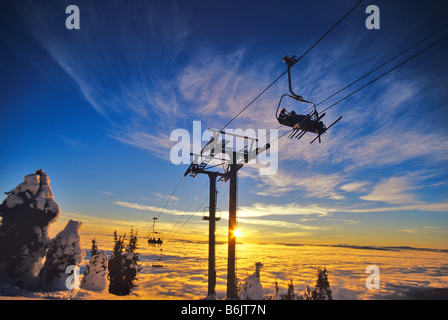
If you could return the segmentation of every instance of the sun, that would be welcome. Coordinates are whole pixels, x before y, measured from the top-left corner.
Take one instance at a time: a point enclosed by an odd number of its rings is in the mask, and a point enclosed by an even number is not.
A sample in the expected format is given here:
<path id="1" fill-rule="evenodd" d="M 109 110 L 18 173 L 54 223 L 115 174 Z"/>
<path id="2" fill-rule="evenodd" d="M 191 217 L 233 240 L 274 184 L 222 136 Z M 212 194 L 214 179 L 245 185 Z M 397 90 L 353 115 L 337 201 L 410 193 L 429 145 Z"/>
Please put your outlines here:
<path id="1" fill-rule="evenodd" d="M 235 237 L 241 237 L 242 236 L 242 232 L 238 229 L 235 229 L 233 233 L 234 233 Z"/>

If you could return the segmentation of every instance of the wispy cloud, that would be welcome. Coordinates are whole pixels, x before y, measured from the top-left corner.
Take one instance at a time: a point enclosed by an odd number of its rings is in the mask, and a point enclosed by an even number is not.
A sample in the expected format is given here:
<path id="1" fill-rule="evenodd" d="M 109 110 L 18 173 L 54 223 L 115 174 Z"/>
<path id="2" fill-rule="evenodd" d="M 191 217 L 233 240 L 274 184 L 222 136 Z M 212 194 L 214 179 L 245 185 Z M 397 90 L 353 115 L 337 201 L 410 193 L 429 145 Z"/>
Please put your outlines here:
<path id="1" fill-rule="evenodd" d="M 448 160 L 448 138 L 435 134 L 426 134 L 420 131 L 401 126 L 396 126 L 392 127 L 384 127 L 366 136 L 358 137 L 352 135 L 351 140 L 341 144 L 340 152 L 333 158 L 335 162 L 344 163 L 347 171 L 363 168 L 395 165 L 404 162 L 415 159 L 423 159 L 430 163 L 439 162 L 443 162 Z"/>
<path id="2" fill-rule="evenodd" d="M 176 4 L 172 4 L 171 8 L 151 3 L 139 3 L 138 18 L 124 20 L 120 18 L 122 12 L 116 4 L 109 4 L 107 12 L 107 19 L 99 19 L 105 13 L 93 4 L 84 3 L 82 12 L 83 26 L 76 34 L 67 34 L 58 29 L 52 28 L 51 23 L 56 19 L 57 9 L 44 4 L 37 6 L 32 5 L 35 10 L 32 15 L 30 10 L 18 8 L 30 25 L 31 33 L 48 52 L 56 64 L 64 70 L 78 86 L 82 95 L 96 111 L 110 122 L 109 136 L 122 142 L 157 153 L 158 140 L 167 138 L 166 132 L 176 127 L 176 122 L 184 116 L 179 111 L 176 93 L 173 89 L 175 80 L 163 71 L 172 69 L 178 55 L 183 50 L 188 31 L 187 25 L 188 17 L 178 9 Z M 143 47 L 142 40 L 149 44 Z M 119 28 L 116 21 L 121 21 Z M 75 36 L 77 41 L 72 41 Z"/>
<path id="3" fill-rule="evenodd" d="M 106 195 L 110 196 L 114 196 L 116 195 L 110 192 L 100 190 L 99 192 Z"/>
<path id="4" fill-rule="evenodd" d="M 416 233 L 419 232 L 415 229 L 401 229 L 400 231 L 408 233 Z"/>
<path id="5" fill-rule="evenodd" d="M 363 213 L 396 212 L 409 212 L 413 211 L 432 212 L 448 212 L 448 203 L 443 202 L 439 203 L 421 203 L 410 205 L 396 205 L 366 208 L 364 207 L 359 208 L 355 206 L 340 206 L 318 205 L 302 205 L 298 203 L 293 202 L 282 204 L 262 203 L 258 203 L 248 206 L 240 206 L 238 213 L 239 217 L 244 218 L 250 218 L 272 216 L 303 216 L 326 217 L 339 213 Z M 356 223 L 352 219 L 345 222 Z M 345 220 L 337 220 L 343 222 Z M 302 221 L 309 221 L 308 219 Z"/>
<path id="6" fill-rule="evenodd" d="M 168 201 L 166 200 L 170 199 L 171 202 L 174 202 L 179 200 L 179 197 L 178 197 L 174 195 L 163 194 L 159 192 L 154 192 L 153 194 L 155 195 L 158 200 Z"/>
<path id="7" fill-rule="evenodd" d="M 344 195 L 339 192 L 337 187 L 347 179 L 338 173 L 334 174 L 321 174 L 305 173 L 296 170 L 280 169 L 275 175 L 264 176 L 260 177 L 261 182 L 257 187 L 259 188 L 255 192 L 260 195 L 271 196 L 283 196 L 285 193 L 293 191 L 304 190 L 307 197 L 327 198 L 335 200 L 339 200 L 344 199 Z"/>
<path id="8" fill-rule="evenodd" d="M 160 207 L 145 205 L 140 204 L 121 201 L 114 201 L 113 204 L 123 207 L 138 210 L 146 211 L 156 213 L 160 213 L 163 209 L 163 213 L 174 214 L 184 214 L 178 210 L 170 209 L 164 209 Z"/>
<path id="9" fill-rule="evenodd" d="M 422 199 L 418 199 L 418 190 L 427 187 L 427 180 L 439 176 L 436 171 L 432 172 L 429 170 L 421 170 L 419 171 L 408 172 L 403 175 L 397 175 L 390 177 L 381 179 L 368 194 L 360 197 L 360 199 L 368 201 L 379 201 L 397 205 L 404 204 L 408 205 L 417 204 L 423 204 Z"/>
<path id="10" fill-rule="evenodd" d="M 410 205 L 402 205 L 382 207 L 362 208 L 343 208 L 341 207 L 335 210 L 339 212 L 356 213 L 365 213 L 388 212 L 397 212 L 401 211 L 406 212 L 412 211 L 433 212 L 448 212 L 448 203 L 440 202 L 442 203 L 425 203 Z"/>
<path id="11" fill-rule="evenodd" d="M 276 215 L 307 215 L 326 216 L 330 214 L 334 210 L 316 205 L 303 206 L 297 203 L 291 203 L 279 205 L 280 204 L 272 204 L 256 203 L 250 206 L 243 206 L 239 207 L 238 213 L 239 217 L 247 218 L 250 217 L 258 217 Z"/>
<path id="12" fill-rule="evenodd" d="M 339 189 L 340 189 L 347 192 L 361 192 L 365 191 L 365 188 L 368 183 L 367 181 L 355 181 L 357 182 L 353 182 L 345 184 L 339 187 Z"/>
<path id="13" fill-rule="evenodd" d="M 384 179 L 374 187 L 372 192 L 366 195 L 360 197 L 360 199 L 370 201 L 376 201 L 385 202 L 391 204 L 416 204 L 421 202 L 416 199 L 416 195 L 409 191 L 417 189 L 416 185 L 411 182 L 407 177 L 402 176 L 400 177 L 393 177 L 386 179 Z"/>
<path id="14" fill-rule="evenodd" d="M 141 131 L 131 132 L 127 132 L 117 131 L 109 135 L 109 136 L 119 141 L 143 150 L 149 150 L 152 154 L 168 160 L 169 160 L 170 152 L 175 143 L 170 141 L 169 135 L 165 131 L 161 131 L 155 134 Z"/>
<path id="15" fill-rule="evenodd" d="M 299 229 L 309 231 L 325 231 L 330 229 L 330 227 L 326 226 L 313 226 L 301 224 L 295 222 L 264 219 L 248 218 L 241 218 L 240 216 L 237 223 L 250 224 L 265 226 L 274 226 L 280 228 L 288 228 Z"/>
<path id="16" fill-rule="evenodd" d="M 83 145 L 83 143 L 79 140 L 62 135 L 58 134 L 56 134 L 54 135 L 66 144 L 74 148 L 78 148 L 78 149 L 82 147 Z"/>

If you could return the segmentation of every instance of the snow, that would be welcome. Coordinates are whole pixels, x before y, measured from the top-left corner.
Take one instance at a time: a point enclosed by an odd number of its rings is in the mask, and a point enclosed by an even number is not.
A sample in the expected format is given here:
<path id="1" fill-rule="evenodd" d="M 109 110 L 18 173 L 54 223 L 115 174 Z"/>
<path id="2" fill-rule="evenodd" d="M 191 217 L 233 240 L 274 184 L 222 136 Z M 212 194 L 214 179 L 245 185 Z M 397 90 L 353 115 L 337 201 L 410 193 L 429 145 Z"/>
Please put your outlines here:
<path id="1" fill-rule="evenodd" d="M 43 287 L 50 291 L 54 289 L 54 291 L 67 289 L 66 281 L 68 276 L 66 272 L 67 267 L 72 266 L 79 266 L 85 257 L 85 253 L 80 244 L 80 240 L 79 231 L 82 225 L 81 222 L 70 220 L 62 231 L 58 233 L 56 237 L 50 242 L 45 263 L 39 275 L 40 280 Z"/>
<path id="2" fill-rule="evenodd" d="M 39 188 L 40 184 L 40 175 L 35 174 L 31 174 L 24 177 L 24 182 L 18 185 L 14 190 L 13 194 L 7 197 L 6 204 L 8 208 L 13 208 L 14 206 L 22 204 L 24 202 L 23 197 L 24 196 L 29 199 L 36 194 Z M 19 196 L 20 193 L 23 196 Z"/>
<path id="3" fill-rule="evenodd" d="M 281 300 L 281 297 L 278 292 L 279 291 L 277 279 L 275 279 L 275 291 L 273 295 L 272 295 L 270 300 Z"/>
<path id="4" fill-rule="evenodd" d="M 81 284 L 81 288 L 84 289 L 94 291 L 107 291 L 109 286 L 108 273 L 108 258 L 105 252 L 101 250 L 97 250 L 97 253 L 90 258 L 89 263 L 86 268 Z"/>
<path id="5" fill-rule="evenodd" d="M 41 169 L 32 174 L 26 175 L 24 178 L 24 182 L 20 184 L 14 189 L 13 193 L 6 198 L 5 203 L 8 208 L 14 208 L 15 206 L 22 205 L 25 201 L 30 200 L 30 207 L 43 211 L 46 213 L 49 211 L 54 212 L 59 212 L 59 207 L 54 200 L 52 190 L 49 184 L 50 182 L 49 176 Z"/>
<path id="6" fill-rule="evenodd" d="M 0 228 L 0 251 L 2 254 L 0 257 L 0 276 L 8 282 L 25 286 L 33 283 L 35 277 L 39 272 L 42 266 L 42 261 L 45 257 L 46 249 L 49 241 L 48 232 L 49 225 L 53 223 L 58 219 L 60 211 L 58 205 L 54 200 L 49 177 L 44 171 L 40 169 L 31 174 L 25 176 L 22 183 L 18 184 L 12 192 L 8 193 L 8 197 L 0 205 L 0 214 L 2 221 Z"/>
<path id="7" fill-rule="evenodd" d="M 263 290 L 262 286 L 260 282 L 260 271 L 263 266 L 263 264 L 258 261 L 255 265 L 255 272 L 251 275 L 245 278 L 242 283 L 238 284 L 237 290 L 238 294 L 240 300 L 263 300 Z"/>
<path id="8" fill-rule="evenodd" d="M 8 196 L 6 200 L 5 201 L 6 205 L 8 208 L 12 208 L 18 205 L 19 205 L 23 204 L 24 200 L 16 194 L 11 194 L 13 195 Z"/>

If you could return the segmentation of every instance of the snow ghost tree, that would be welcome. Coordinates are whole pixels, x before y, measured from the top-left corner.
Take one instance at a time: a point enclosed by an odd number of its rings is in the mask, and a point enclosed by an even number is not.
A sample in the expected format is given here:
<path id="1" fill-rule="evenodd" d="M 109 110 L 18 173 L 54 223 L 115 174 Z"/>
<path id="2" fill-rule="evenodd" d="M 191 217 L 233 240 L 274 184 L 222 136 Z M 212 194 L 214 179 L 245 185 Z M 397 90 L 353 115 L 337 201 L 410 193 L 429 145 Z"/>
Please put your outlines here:
<path id="1" fill-rule="evenodd" d="M 124 280 L 127 285 L 126 290 L 129 286 L 129 294 L 132 289 L 137 286 L 135 283 L 138 279 L 137 278 L 137 274 L 140 270 L 141 272 L 141 268 L 138 264 L 139 256 L 136 251 L 137 247 L 137 233 L 134 234 L 133 230 L 131 230 L 131 234 L 130 236 L 129 243 L 126 248 L 125 251 L 123 263 L 123 271 L 125 276 Z"/>
<path id="2" fill-rule="evenodd" d="M 116 230 L 114 233 L 114 245 L 113 252 L 108 264 L 110 284 L 109 285 L 109 293 L 117 295 L 129 295 L 132 289 L 136 286 L 134 281 L 137 281 L 137 273 L 142 269 L 138 264 L 139 256 L 136 251 L 137 247 L 137 233 L 134 233 L 132 229 L 131 232 L 128 245 L 124 248 L 124 243 L 126 236 L 118 237 Z"/>
<path id="3" fill-rule="evenodd" d="M 105 252 L 98 249 L 95 239 L 92 239 L 91 257 L 84 273 L 81 283 L 81 288 L 88 290 L 95 291 L 103 291 L 108 289 L 109 284 L 108 275 L 109 277 L 108 266 L 108 258 Z"/>
<path id="4" fill-rule="evenodd" d="M 260 271 L 263 266 L 263 264 L 258 261 L 255 265 L 255 272 L 251 275 L 245 278 L 242 282 L 238 284 L 237 289 L 237 293 L 240 300 L 263 300 L 263 290 L 262 286 L 260 282 Z"/>
<path id="5" fill-rule="evenodd" d="M 41 169 L 30 175 L 25 176 L 24 182 L 20 184 L 13 190 L 6 193 L 8 196 L 0 206 L 0 216 L 2 219 L 0 229 L 0 281 L 6 280 L 20 286 L 27 280 L 38 274 L 41 267 L 47 245 L 49 241 L 48 233 L 50 224 L 54 223 L 58 219 L 60 211 L 58 205 L 54 200 L 52 191 L 50 187 L 50 180 L 47 174 Z"/>
<path id="6" fill-rule="evenodd" d="M 281 296 L 279 294 L 279 289 L 277 280 L 275 277 L 275 291 L 271 298 L 271 300 L 281 300 Z"/>
<path id="7" fill-rule="evenodd" d="M 303 300 L 333 300 L 332 293 L 329 282 L 326 268 L 318 267 L 317 273 L 317 277 L 315 289 L 311 291 L 308 285 L 303 296 Z"/>
<path id="8" fill-rule="evenodd" d="M 317 294 L 317 300 L 333 300 L 332 293 L 328 279 L 327 271 L 325 267 L 323 269 L 319 267 L 317 271 L 317 275 L 316 286 L 315 290 Z"/>
<path id="9" fill-rule="evenodd" d="M 286 300 L 297 300 L 296 297 L 294 290 L 294 288 L 292 280 L 290 280 L 290 283 L 288 285 L 287 295 Z"/>
<path id="10" fill-rule="evenodd" d="M 314 300 L 313 297 L 313 293 L 310 289 L 308 285 L 307 284 L 305 291 L 303 295 L 303 300 Z"/>
<path id="11" fill-rule="evenodd" d="M 67 278 L 71 275 L 65 272 L 68 266 L 79 266 L 85 257 L 85 253 L 80 244 L 80 238 L 79 231 L 82 225 L 81 222 L 70 220 L 62 231 L 57 234 L 55 238 L 51 240 L 44 265 L 39 274 L 40 282 L 43 289 L 51 291 L 67 290 Z"/>

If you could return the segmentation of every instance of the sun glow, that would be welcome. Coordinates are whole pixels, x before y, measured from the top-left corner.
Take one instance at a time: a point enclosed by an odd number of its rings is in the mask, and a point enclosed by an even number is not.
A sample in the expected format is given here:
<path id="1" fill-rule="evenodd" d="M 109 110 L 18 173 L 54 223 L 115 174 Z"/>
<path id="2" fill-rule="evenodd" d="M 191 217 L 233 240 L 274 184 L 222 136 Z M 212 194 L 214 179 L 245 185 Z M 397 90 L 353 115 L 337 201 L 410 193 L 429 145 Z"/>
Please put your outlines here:
<path id="1" fill-rule="evenodd" d="M 242 232 L 238 229 L 235 229 L 234 232 L 233 231 L 235 237 L 241 237 L 242 236 Z"/>

